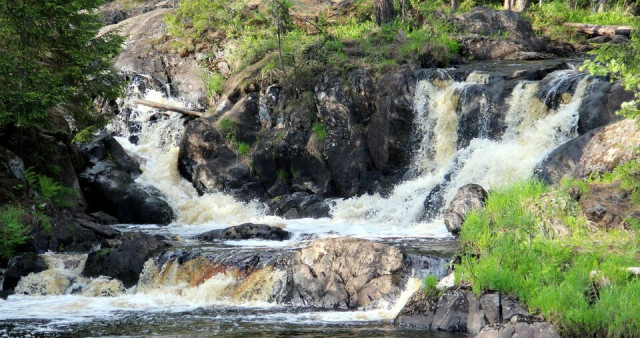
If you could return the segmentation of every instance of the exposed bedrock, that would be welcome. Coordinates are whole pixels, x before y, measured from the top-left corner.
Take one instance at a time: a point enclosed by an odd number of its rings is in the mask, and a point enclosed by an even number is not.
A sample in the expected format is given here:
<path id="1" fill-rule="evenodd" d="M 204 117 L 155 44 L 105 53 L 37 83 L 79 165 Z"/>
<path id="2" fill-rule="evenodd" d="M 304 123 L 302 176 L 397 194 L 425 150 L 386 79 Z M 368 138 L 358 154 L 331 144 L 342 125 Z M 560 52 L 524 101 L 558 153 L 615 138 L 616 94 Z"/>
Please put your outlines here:
<path id="1" fill-rule="evenodd" d="M 82 190 L 88 202 L 90 211 L 103 211 L 116 217 L 121 223 L 144 224 L 168 224 L 173 220 L 174 216 L 172 209 L 158 190 L 149 186 L 143 186 L 133 181 L 141 174 L 139 166 L 125 152 L 118 142 L 111 136 L 103 134 L 81 148 L 87 159 L 88 166 L 80 175 L 80 179 Z"/>

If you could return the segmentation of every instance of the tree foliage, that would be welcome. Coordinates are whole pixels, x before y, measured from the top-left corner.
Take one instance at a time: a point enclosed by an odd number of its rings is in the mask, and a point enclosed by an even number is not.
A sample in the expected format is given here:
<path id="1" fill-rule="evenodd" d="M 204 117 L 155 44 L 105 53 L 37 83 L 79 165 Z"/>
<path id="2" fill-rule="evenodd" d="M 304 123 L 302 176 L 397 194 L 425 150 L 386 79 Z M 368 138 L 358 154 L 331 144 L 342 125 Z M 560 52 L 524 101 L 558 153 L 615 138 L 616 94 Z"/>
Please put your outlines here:
<path id="1" fill-rule="evenodd" d="M 54 113 L 52 109 L 64 103 L 74 105 L 81 114 L 89 114 L 93 100 L 97 97 L 116 98 L 121 90 L 121 80 L 112 66 L 112 59 L 119 50 L 122 39 L 114 34 L 97 35 L 102 24 L 94 10 L 104 1 L 100 0 L 0 0 L 0 93 L 0 126 L 12 123 L 17 125 L 43 127 L 49 125 Z"/>
<path id="2" fill-rule="evenodd" d="M 632 35 L 630 44 L 604 44 L 589 52 L 596 57 L 592 60 L 585 61 L 583 68 L 588 70 L 593 74 L 612 76 L 612 80 L 619 80 L 624 84 L 626 89 L 635 92 L 635 99 L 623 104 L 619 114 L 628 117 L 640 118 L 640 34 L 637 27 Z"/>

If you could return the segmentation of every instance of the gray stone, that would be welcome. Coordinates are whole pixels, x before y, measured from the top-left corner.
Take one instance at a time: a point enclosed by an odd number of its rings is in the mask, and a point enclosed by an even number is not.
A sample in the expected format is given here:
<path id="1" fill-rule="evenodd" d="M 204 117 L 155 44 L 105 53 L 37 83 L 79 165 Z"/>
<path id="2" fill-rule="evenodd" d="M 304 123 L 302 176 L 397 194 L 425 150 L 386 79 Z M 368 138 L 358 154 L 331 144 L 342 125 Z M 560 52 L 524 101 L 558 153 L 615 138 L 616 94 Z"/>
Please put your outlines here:
<path id="1" fill-rule="evenodd" d="M 339 238 L 337 239 L 322 239 L 314 241 L 307 247 L 300 250 L 295 256 L 292 268 L 293 291 L 292 304 L 299 306 L 307 306 L 331 309 L 373 308 L 380 300 L 393 301 L 401 291 L 400 283 L 402 279 L 399 274 L 403 268 L 403 255 L 397 248 L 379 243 L 353 238 Z"/>
<path id="2" fill-rule="evenodd" d="M 466 218 L 466 216 L 472 209 L 479 209 L 484 207 L 484 202 L 487 197 L 487 192 L 480 186 L 476 184 L 469 184 L 460 188 L 444 214 L 444 222 L 448 230 L 453 234 L 458 234 Z"/>

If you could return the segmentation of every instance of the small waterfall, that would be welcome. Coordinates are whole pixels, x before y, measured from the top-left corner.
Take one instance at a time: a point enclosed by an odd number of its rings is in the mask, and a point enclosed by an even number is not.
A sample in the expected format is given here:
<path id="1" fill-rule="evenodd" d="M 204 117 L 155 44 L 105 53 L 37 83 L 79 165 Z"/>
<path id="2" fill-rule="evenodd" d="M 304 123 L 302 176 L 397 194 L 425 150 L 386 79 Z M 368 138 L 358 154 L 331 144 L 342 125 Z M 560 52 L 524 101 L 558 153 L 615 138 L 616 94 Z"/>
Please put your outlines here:
<path id="1" fill-rule="evenodd" d="M 196 225 L 214 222 L 228 224 L 235 224 L 264 218 L 264 207 L 258 203 L 241 203 L 229 195 L 219 192 L 207 194 L 201 197 L 191 183 L 181 177 L 177 168 L 179 150 L 178 146 L 184 132 L 186 122 L 181 114 L 168 112 L 160 113 L 157 110 L 134 102 L 134 98 L 142 97 L 146 100 L 184 108 L 191 108 L 178 98 L 168 96 L 157 90 L 151 89 L 146 77 L 137 76 L 129 87 L 127 95 L 120 105 L 120 110 L 126 113 L 107 127 L 120 136 L 116 138 L 130 156 L 140 164 L 143 174 L 137 179 L 138 183 L 155 187 L 165 195 L 178 217 L 175 223 L 180 224 Z"/>
<path id="2" fill-rule="evenodd" d="M 439 74 L 437 79 L 422 79 L 418 81 L 414 103 L 418 136 L 422 138 L 414 158 L 411 170 L 404 181 L 396 186 L 387 198 L 378 195 L 357 197 L 337 202 L 332 209 L 332 217 L 350 222 L 366 222 L 396 225 L 409 225 L 406 230 L 429 228 L 435 234 L 447 233 L 441 219 L 420 221 L 424 211 L 422 202 L 432 192 L 438 192 L 432 199 L 442 198 L 442 203 L 431 203 L 437 207 L 445 206 L 453 198 L 459 187 L 469 183 L 477 183 L 488 189 L 499 187 L 514 181 L 530 177 L 535 166 L 548 153 L 563 143 L 577 136 L 578 111 L 587 86 L 593 78 L 572 70 L 554 72 L 542 91 L 540 82 L 521 81 L 517 84 L 504 104 L 504 113 L 497 108 L 493 113 L 498 119 L 503 113 L 504 130 L 499 137 L 492 138 L 488 129 L 494 118 L 490 114 L 488 97 L 492 92 L 489 77 L 477 72 L 471 73 L 464 82 L 454 82 L 450 76 Z M 467 114 L 477 114 L 476 122 L 479 126 L 471 136 L 464 135 L 461 120 Z M 465 92 L 474 91 L 475 100 L 471 101 Z M 469 142 L 459 142 L 461 137 L 469 137 Z M 438 211 L 426 210 L 437 215 Z"/>
<path id="3" fill-rule="evenodd" d="M 84 268 L 87 258 L 87 254 L 63 254 L 47 253 L 42 255 L 47 265 L 48 269 L 38 273 L 32 273 L 20 279 L 15 289 L 15 294 L 36 296 L 37 295 L 63 295 L 76 294 L 89 297 L 110 296 L 116 296 L 124 293 L 124 287 L 120 281 L 106 277 L 94 278 L 87 278 L 80 275 Z"/>

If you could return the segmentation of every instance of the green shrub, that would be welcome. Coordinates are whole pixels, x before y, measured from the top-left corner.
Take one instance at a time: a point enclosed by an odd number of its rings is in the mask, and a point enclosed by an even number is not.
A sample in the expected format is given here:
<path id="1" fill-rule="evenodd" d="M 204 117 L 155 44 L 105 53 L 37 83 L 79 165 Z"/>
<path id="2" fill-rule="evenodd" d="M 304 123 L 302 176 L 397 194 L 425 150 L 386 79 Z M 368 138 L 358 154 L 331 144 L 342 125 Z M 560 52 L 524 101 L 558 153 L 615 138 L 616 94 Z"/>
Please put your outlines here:
<path id="1" fill-rule="evenodd" d="M 241 142 L 237 142 L 236 145 L 238 152 L 241 156 L 246 157 L 249 153 L 251 149 L 251 148 L 248 144 Z"/>
<path id="2" fill-rule="evenodd" d="M 235 136 L 237 132 L 238 128 L 237 124 L 235 122 L 228 118 L 222 118 L 219 122 L 218 130 L 221 135 L 226 139 L 235 140 Z"/>
<path id="3" fill-rule="evenodd" d="M 312 131 L 318 141 L 322 143 L 325 140 L 327 132 L 326 128 L 320 123 L 314 123 L 312 127 Z"/>
<path id="4" fill-rule="evenodd" d="M 27 213 L 19 207 L 8 205 L 0 207 L 0 257 L 7 259 L 13 256 L 15 248 L 20 245 L 25 243 L 27 239 L 28 228 L 24 223 L 24 219 Z"/>

